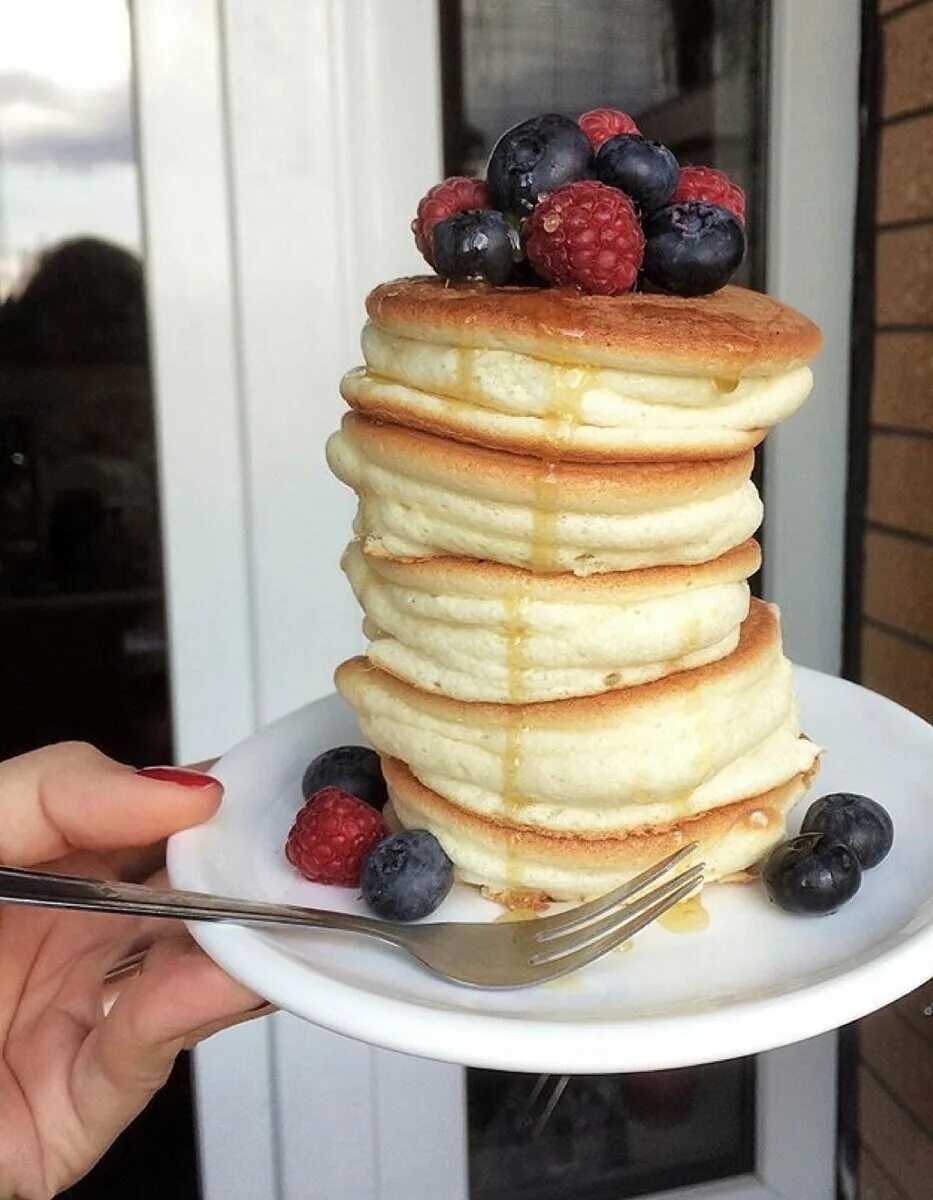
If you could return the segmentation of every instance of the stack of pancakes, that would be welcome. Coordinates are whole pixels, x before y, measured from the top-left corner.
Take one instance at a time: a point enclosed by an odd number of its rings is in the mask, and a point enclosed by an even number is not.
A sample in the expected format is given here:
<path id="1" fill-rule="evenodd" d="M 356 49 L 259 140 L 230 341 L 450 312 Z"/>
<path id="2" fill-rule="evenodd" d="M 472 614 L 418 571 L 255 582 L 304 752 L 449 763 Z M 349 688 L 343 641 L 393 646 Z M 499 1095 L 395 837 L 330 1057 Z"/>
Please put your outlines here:
<path id="1" fill-rule="evenodd" d="M 761 522 L 762 505 L 751 476 L 756 444 L 807 397 L 820 335 L 807 319 L 767 296 L 731 286 L 699 299 L 640 294 L 604 297 L 564 289 L 497 288 L 418 277 L 382 285 L 370 295 L 363 344 L 366 366 L 346 375 L 341 391 L 353 410 L 327 446 L 330 468 L 359 495 L 356 535 L 342 562 L 364 613 L 369 655 L 342 664 L 336 681 L 383 760 L 394 816 L 401 825 L 432 830 L 464 878 L 517 905 L 539 896 L 571 900 L 605 891 L 689 841 L 697 841 L 711 880 L 734 875 L 758 861 L 783 836 L 786 812 L 800 799 L 816 766 L 817 750 L 799 731 L 790 665 L 783 654 L 776 609 L 750 598 L 748 580 L 761 563 L 753 534 Z"/>

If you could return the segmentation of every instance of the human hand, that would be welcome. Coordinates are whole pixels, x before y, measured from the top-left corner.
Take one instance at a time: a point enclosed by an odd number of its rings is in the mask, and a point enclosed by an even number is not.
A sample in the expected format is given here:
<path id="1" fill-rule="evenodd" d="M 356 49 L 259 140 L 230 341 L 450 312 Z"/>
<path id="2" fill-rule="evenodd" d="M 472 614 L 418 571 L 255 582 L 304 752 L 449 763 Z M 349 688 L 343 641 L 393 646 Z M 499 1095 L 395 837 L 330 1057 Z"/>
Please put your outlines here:
<path id="1" fill-rule="evenodd" d="M 132 917 L 0 906 L 0 1200 L 46 1200 L 83 1176 L 165 1081 L 179 1052 L 217 1031 L 265 1010 L 260 999 L 229 978 L 199 950 L 178 922 Z M 0 863 L 10 866 L 40 866 L 66 874 L 147 881 L 164 863 L 164 841 L 169 834 L 209 819 L 221 802 L 222 786 L 205 774 L 181 772 L 176 783 L 138 773 L 83 744 L 64 743 L 0 763 Z M 105 977 L 112 966 L 141 949 L 145 954 L 140 971 L 113 995 Z"/>

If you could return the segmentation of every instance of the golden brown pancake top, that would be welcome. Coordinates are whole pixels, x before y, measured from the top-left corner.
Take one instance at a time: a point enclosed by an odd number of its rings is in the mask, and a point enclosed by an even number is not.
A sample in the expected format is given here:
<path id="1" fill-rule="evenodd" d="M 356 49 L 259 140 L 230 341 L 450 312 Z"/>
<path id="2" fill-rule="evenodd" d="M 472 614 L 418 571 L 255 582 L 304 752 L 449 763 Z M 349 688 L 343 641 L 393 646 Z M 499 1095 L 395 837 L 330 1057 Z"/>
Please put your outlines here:
<path id="1" fill-rule="evenodd" d="M 416 478 L 467 494 L 519 503 L 539 503 L 543 459 L 456 441 L 397 425 L 380 423 L 357 413 L 348 413 L 342 420 L 342 432 L 361 448 L 366 457 Z M 737 488 L 751 475 L 755 453 L 751 450 L 735 456 L 707 461 L 603 463 L 556 462 L 548 469 L 553 491 L 564 511 L 617 511 L 634 512 L 704 500 Z"/>
<path id="2" fill-rule="evenodd" d="M 634 370 L 734 377 L 777 374 L 805 364 L 817 354 L 823 341 L 819 329 L 799 312 L 775 299 L 749 289 L 729 285 L 708 296 L 687 298 L 653 293 L 629 293 L 616 296 L 592 295 L 564 287 L 532 288 L 496 287 L 480 282 L 449 282 L 430 275 L 398 279 L 377 286 L 367 298 L 366 308 L 375 325 L 401 336 L 463 346 L 510 350 L 561 362 Z"/>

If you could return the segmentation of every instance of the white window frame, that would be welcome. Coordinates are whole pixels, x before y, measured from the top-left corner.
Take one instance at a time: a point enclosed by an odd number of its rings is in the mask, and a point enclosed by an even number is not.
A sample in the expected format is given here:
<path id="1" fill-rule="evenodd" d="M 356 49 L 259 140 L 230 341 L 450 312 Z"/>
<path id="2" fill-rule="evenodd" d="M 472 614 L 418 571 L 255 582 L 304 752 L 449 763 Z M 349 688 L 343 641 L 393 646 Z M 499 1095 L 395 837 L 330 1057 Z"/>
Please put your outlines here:
<path id="1" fill-rule="evenodd" d="M 356 359 L 363 295 L 378 280 L 420 268 L 406 228 L 418 196 L 441 175 L 441 146 L 437 21 L 435 0 L 275 0 L 131 0 L 150 315 L 152 321 L 176 748 L 181 760 L 214 754 L 277 715 L 329 690 L 332 664 L 358 646 L 357 617 L 335 565 L 351 520 L 349 499 L 320 466 L 323 440 L 339 419 L 338 375 Z M 841 634 L 849 292 L 857 146 L 858 7 L 846 0 L 774 0 L 770 169 L 769 288 L 811 314 L 827 335 L 814 401 L 768 441 L 765 593 L 782 604 L 790 652 L 806 664 L 838 671 Z M 458 1068 L 379 1051 L 281 1016 L 215 1038 L 195 1055 L 204 1200 L 423 1200 L 467 1200 L 464 1073 Z M 760 1056 L 758 1074 L 758 1161 L 754 1175 L 688 1190 L 691 1200 L 826 1200 L 834 1195 L 836 1041 L 830 1035 Z M 361 134 L 366 138 L 363 187 L 358 157 Z M 832 46 L 834 73 L 825 71 L 825 46 Z"/>

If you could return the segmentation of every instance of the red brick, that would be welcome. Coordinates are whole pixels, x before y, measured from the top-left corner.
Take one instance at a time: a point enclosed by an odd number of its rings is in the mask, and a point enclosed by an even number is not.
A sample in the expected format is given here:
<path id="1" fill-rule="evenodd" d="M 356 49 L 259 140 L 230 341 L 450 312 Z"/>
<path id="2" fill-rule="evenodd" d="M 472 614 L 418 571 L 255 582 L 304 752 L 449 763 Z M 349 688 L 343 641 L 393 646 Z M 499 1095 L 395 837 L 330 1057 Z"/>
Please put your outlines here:
<path id="1" fill-rule="evenodd" d="M 884 22 L 882 29 L 884 48 L 883 89 L 882 110 L 885 117 L 933 104 L 933 72 L 929 69 L 933 58 L 933 3 L 928 2 L 897 15 Z"/>
<path id="2" fill-rule="evenodd" d="M 909 333 L 881 332 L 877 335 L 875 344 L 871 418 L 874 423 L 929 431 L 933 433 L 933 332 L 918 332 Z"/>
<path id="3" fill-rule="evenodd" d="M 877 324 L 882 325 L 921 325 L 930 323 L 933 318 L 933 224 L 888 230 L 879 233 L 876 241 L 875 302 Z"/>

